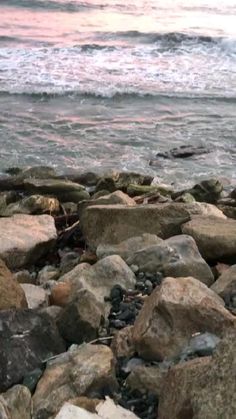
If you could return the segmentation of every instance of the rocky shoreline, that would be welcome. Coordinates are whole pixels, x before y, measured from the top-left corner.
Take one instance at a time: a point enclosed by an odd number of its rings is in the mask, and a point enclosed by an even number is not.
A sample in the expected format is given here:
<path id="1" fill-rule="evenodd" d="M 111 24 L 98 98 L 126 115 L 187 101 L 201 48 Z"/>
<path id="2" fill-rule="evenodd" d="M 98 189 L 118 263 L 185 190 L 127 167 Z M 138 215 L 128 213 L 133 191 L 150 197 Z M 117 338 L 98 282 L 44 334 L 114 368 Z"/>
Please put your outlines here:
<path id="1" fill-rule="evenodd" d="M 234 349 L 236 338 L 236 191 L 229 183 L 226 189 L 219 179 L 206 180 L 188 189 L 175 191 L 170 186 L 153 183 L 153 177 L 129 172 L 103 174 L 70 172 L 59 176 L 53 168 L 40 166 L 25 169 L 11 168 L 0 181 L 0 419 L 87 419 L 94 418 L 113 419 L 134 418 L 151 419 L 231 419 L 236 417 L 236 355 Z"/>

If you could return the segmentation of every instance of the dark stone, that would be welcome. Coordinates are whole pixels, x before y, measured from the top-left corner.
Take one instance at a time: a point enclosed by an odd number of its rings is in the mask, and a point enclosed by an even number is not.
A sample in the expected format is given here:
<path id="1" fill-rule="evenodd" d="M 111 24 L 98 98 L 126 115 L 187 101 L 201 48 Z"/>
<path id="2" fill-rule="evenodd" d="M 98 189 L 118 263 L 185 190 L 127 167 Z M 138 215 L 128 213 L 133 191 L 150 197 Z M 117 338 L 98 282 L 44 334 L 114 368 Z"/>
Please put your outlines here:
<path id="1" fill-rule="evenodd" d="M 157 153 L 156 157 L 159 157 L 167 159 L 176 158 L 186 158 L 198 156 L 203 154 L 207 154 L 211 152 L 209 149 L 203 146 L 182 145 L 182 146 L 171 149 L 170 151 Z"/>
<path id="2" fill-rule="evenodd" d="M 25 310 L 8 310 L 0 312 L 0 376 L 0 391 L 4 391 L 15 384 L 21 383 L 25 376 L 30 372 L 37 368 L 41 368 L 43 360 L 65 351 L 65 345 L 57 330 L 55 323 L 46 314 L 38 313 L 33 310 Z"/>
<path id="3" fill-rule="evenodd" d="M 196 185 L 192 188 L 173 193 L 172 195 L 172 199 L 175 199 L 186 193 L 188 193 L 192 195 L 196 201 L 200 202 L 204 202 L 212 204 L 215 204 L 221 198 L 221 194 L 223 190 L 223 186 L 221 182 L 217 179 L 212 178 L 212 179 L 205 180 Z"/>
<path id="4" fill-rule="evenodd" d="M 39 368 L 38 368 L 28 373 L 25 376 L 22 384 L 27 387 L 31 392 L 32 393 L 33 393 L 37 385 L 37 384 L 43 373 L 43 370 Z"/>

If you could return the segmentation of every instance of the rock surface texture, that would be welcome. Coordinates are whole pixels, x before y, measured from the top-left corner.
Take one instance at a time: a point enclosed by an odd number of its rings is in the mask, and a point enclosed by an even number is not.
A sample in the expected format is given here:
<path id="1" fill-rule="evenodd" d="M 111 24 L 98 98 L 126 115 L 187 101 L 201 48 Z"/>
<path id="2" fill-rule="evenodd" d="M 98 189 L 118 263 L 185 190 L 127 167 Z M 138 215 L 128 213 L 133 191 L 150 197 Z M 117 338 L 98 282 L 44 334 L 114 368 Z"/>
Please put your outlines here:
<path id="1" fill-rule="evenodd" d="M 28 308 L 26 297 L 24 292 L 19 283 L 16 281 L 4 262 L 0 258 L 0 310 L 4 310 L 14 308 Z"/>

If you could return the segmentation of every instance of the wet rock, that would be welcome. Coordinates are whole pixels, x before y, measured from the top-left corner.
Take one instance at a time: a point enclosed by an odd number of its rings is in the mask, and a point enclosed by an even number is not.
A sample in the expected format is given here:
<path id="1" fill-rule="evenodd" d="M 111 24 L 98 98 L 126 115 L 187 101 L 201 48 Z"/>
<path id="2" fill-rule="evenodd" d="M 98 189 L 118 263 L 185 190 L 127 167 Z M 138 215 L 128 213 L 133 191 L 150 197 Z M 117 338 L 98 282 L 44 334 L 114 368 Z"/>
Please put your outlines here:
<path id="1" fill-rule="evenodd" d="M 0 415 L 1 419 L 31 419 L 31 394 L 29 390 L 24 386 L 20 385 L 16 385 L 7 391 L 7 392 L 0 395 Z M 3 407 L 4 415 L 1 410 L 1 407 Z"/>
<path id="2" fill-rule="evenodd" d="M 207 264 L 202 258 L 199 252 L 195 242 L 190 236 L 184 235 L 179 235 L 166 240 L 158 244 L 147 247 L 144 247 L 136 252 L 129 258 L 127 260 L 127 265 L 136 265 L 139 267 L 139 271 L 153 273 L 158 272 L 162 272 L 164 276 L 182 277 L 183 276 L 192 276 L 209 286 L 213 283 L 214 279 L 211 270 Z"/>
<path id="3" fill-rule="evenodd" d="M 126 383 L 129 388 L 133 390 L 139 390 L 142 394 L 148 391 L 153 393 L 159 396 L 161 392 L 163 384 L 164 379 L 167 373 L 167 370 L 159 367 L 160 366 L 149 366 L 141 365 L 134 368 L 127 378 Z"/>
<path id="4" fill-rule="evenodd" d="M 102 398 L 109 393 L 111 394 L 117 390 L 117 383 L 115 375 L 114 363 L 115 361 L 111 350 L 106 345 L 95 345 L 86 344 L 78 346 L 74 345 L 70 350 L 55 359 L 48 361 L 46 369 L 37 386 L 36 391 L 33 397 L 33 419 L 39 419 L 43 418 L 48 419 L 57 413 L 62 406 L 64 402 L 76 397 L 83 395 L 93 398 Z"/>
<path id="5" fill-rule="evenodd" d="M 21 287 L 24 291 L 28 306 L 28 308 L 33 309 L 41 308 L 44 307 L 48 306 L 48 295 L 44 289 L 38 286 L 31 284 L 21 284 Z"/>
<path id="6" fill-rule="evenodd" d="M 104 316 L 104 312 L 103 305 L 97 301 L 93 294 L 86 289 L 82 289 L 73 296 L 73 300 L 67 304 L 67 305 L 61 312 L 57 321 L 58 328 L 61 335 L 67 342 L 80 344 L 84 342 L 92 341 L 98 337 L 98 332 Z"/>
<path id="7" fill-rule="evenodd" d="M 17 202 L 8 205 L 4 211 L 1 211 L 1 215 L 6 217 L 11 216 L 15 214 L 44 214 L 46 213 L 51 214 L 55 214 L 59 212 L 60 205 L 58 200 L 54 198 L 37 195 L 33 195 L 25 198 Z"/>
<path id="8" fill-rule="evenodd" d="M 27 308 L 27 302 L 25 294 L 21 287 L 18 283 L 13 277 L 11 273 L 4 262 L 0 258 L 0 310 L 5 310 L 13 308 Z"/>
<path id="9" fill-rule="evenodd" d="M 0 218 L 0 234 L 1 238 L 0 251 L 0 256 L 7 264 L 9 268 L 18 268 L 28 264 L 29 263 L 33 263 L 54 246 L 57 235 L 53 217 L 49 215 L 41 215 L 37 216 L 25 215 L 15 215 L 9 218 Z"/>
<path id="10" fill-rule="evenodd" d="M 99 244 L 97 248 L 96 253 L 99 259 L 112 255 L 119 255 L 122 259 L 126 260 L 139 250 L 143 248 L 161 243 L 163 240 L 155 235 L 149 234 L 142 234 L 141 236 L 133 237 L 122 242 L 116 245 Z"/>
<path id="11" fill-rule="evenodd" d="M 147 298 L 134 324 L 133 335 L 136 348 L 140 356 L 149 360 L 161 360 L 179 355 L 181 349 L 187 345 L 189 340 L 194 333 L 201 332 L 209 332 L 215 334 L 220 337 L 227 328 L 235 327 L 235 317 L 228 312 L 224 307 L 224 302 L 211 290 L 205 285 L 196 279 L 189 277 L 183 278 L 165 278 L 160 287 L 155 289 L 149 298 Z"/>
<path id="12" fill-rule="evenodd" d="M 170 151 L 162 152 L 157 153 L 156 157 L 159 158 L 171 159 L 174 158 L 186 158 L 198 156 L 203 154 L 207 154 L 211 151 L 209 149 L 203 146 L 182 145 L 181 146 L 171 149 Z"/>
<path id="13" fill-rule="evenodd" d="M 24 182 L 25 189 L 31 193 L 35 194 L 45 194 L 53 196 L 57 198 L 61 202 L 73 202 L 77 203 L 85 199 L 89 199 L 90 196 L 83 186 L 73 182 L 57 179 L 37 179 L 31 178 L 29 179 L 25 179 Z"/>
<path id="14" fill-rule="evenodd" d="M 228 419 L 234 418 L 236 414 L 236 399 L 235 395 L 236 389 L 235 375 L 231 371 L 235 371 L 236 365 L 235 347 L 236 341 L 235 330 L 232 330 L 218 346 L 216 351 L 212 357 L 208 357 L 200 358 L 180 364 L 170 369 L 163 384 L 158 411 L 158 418 L 163 419 L 169 419 L 170 417 L 174 419 L 185 418 L 200 419 L 204 418 L 215 419 L 223 418 Z"/>
<path id="15" fill-rule="evenodd" d="M 195 240 L 197 244 L 199 250 L 204 259 L 214 259 L 218 260 L 221 258 L 223 258 L 236 255 L 236 221 L 231 219 L 218 219 L 217 222 L 209 217 L 197 217 L 192 220 L 184 225 L 182 229 L 183 233 L 192 236 Z"/>
<path id="16" fill-rule="evenodd" d="M 70 283 L 74 291 L 84 288 L 93 293 L 97 300 L 104 304 L 104 297 L 109 296 L 110 292 L 114 285 L 119 285 L 125 289 L 134 288 L 135 284 L 135 275 L 123 260 L 117 255 L 109 256 L 99 261 L 95 265 L 80 264 L 71 271 L 61 277 L 60 282 Z"/>
<path id="17" fill-rule="evenodd" d="M 0 325 L 1 323 L 0 338 L 1 355 L 0 362 L 0 391 L 4 391 L 14 384 L 20 383 L 26 374 L 30 371 L 41 366 L 43 360 L 54 355 L 64 351 L 65 347 L 63 342 L 54 324 L 47 315 L 39 314 L 32 310 L 8 310 L 0 312 Z"/>
<path id="18" fill-rule="evenodd" d="M 232 297 L 236 295 L 236 265 L 233 265 L 226 270 L 225 270 L 211 287 L 211 289 L 224 299 L 227 305 L 230 305 L 230 301 Z"/>
<path id="19" fill-rule="evenodd" d="M 223 186 L 221 182 L 217 179 L 208 179 L 210 180 L 205 180 L 198 184 L 197 184 L 192 188 L 178 192 L 172 194 L 172 198 L 174 199 L 180 196 L 185 193 L 189 193 L 194 197 L 196 201 L 214 204 L 221 198 L 221 194 L 223 190 Z"/>
<path id="20" fill-rule="evenodd" d="M 135 351 L 135 349 L 133 339 L 133 326 L 128 326 L 115 333 L 111 344 L 111 348 L 117 358 L 124 357 L 130 357 L 134 355 Z"/>

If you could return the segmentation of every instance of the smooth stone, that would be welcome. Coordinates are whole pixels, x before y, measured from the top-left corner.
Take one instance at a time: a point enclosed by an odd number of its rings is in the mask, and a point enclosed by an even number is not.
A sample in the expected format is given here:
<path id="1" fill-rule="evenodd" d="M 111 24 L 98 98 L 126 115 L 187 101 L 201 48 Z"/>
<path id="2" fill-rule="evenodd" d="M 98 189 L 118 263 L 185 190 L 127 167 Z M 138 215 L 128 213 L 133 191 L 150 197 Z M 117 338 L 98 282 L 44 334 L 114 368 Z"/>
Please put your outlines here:
<path id="1" fill-rule="evenodd" d="M 183 225 L 182 229 L 183 233 L 192 236 L 196 242 L 199 250 L 204 259 L 212 260 L 216 259 L 217 260 L 228 257 L 232 256 L 236 256 L 236 221 L 231 219 L 217 219 L 217 222 L 213 219 L 209 217 L 197 217 Z"/>
<path id="2" fill-rule="evenodd" d="M 235 317 L 228 312 L 224 307 L 224 301 L 204 284 L 194 278 L 188 277 L 181 278 L 165 278 L 162 282 L 161 286 L 156 288 L 152 293 L 145 301 L 144 305 L 134 323 L 133 336 L 136 349 L 139 355 L 145 359 L 159 361 L 177 356 L 181 353 L 182 348 L 186 347 L 193 334 L 200 332 L 209 332 L 221 337 L 226 330 L 230 328 L 235 327 L 236 323 Z"/>
<path id="3" fill-rule="evenodd" d="M 220 341 L 219 337 L 211 333 L 207 332 L 205 333 L 201 333 L 196 335 L 191 338 L 189 344 L 189 348 L 192 354 L 196 354 L 199 356 L 208 356 L 212 355 L 213 351 L 214 351 Z"/>
<path id="4" fill-rule="evenodd" d="M 0 251 L 0 257 L 5 261 L 9 268 L 20 268 L 30 263 L 31 264 L 38 260 L 43 255 L 53 248 L 57 237 L 57 234 L 53 218 L 49 215 L 41 215 L 37 216 L 18 214 L 20 215 L 15 215 L 9 218 L 0 218 L 0 234 L 1 238 Z"/>
<path id="5" fill-rule="evenodd" d="M 62 340 L 54 323 L 46 314 L 40 314 L 32 310 L 7 310 L 5 311 L 0 311 L 0 322 L 1 326 L 0 333 L 0 345 L 1 349 L 0 366 L 0 391 L 6 390 L 13 385 L 21 382 L 26 374 L 41 366 L 43 360 L 64 351 L 65 347 L 63 340 Z"/>
<path id="6" fill-rule="evenodd" d="M 14 278 L 12 274 L 4 262 L 0 258 L 0 310 L 5 310 L 13 308 L 28 308 L 27 299 L 23 290 L 18 282 Z"/>
<path id="7" fill-rule="evenodd" d="M 38 286 L 31 284 L 21 284 L 21 287 L 24 291 L 28 306 L 28 308 L 32 309 L 36 309 L 48 306 L 48 295 L 44 289 Z"/>

